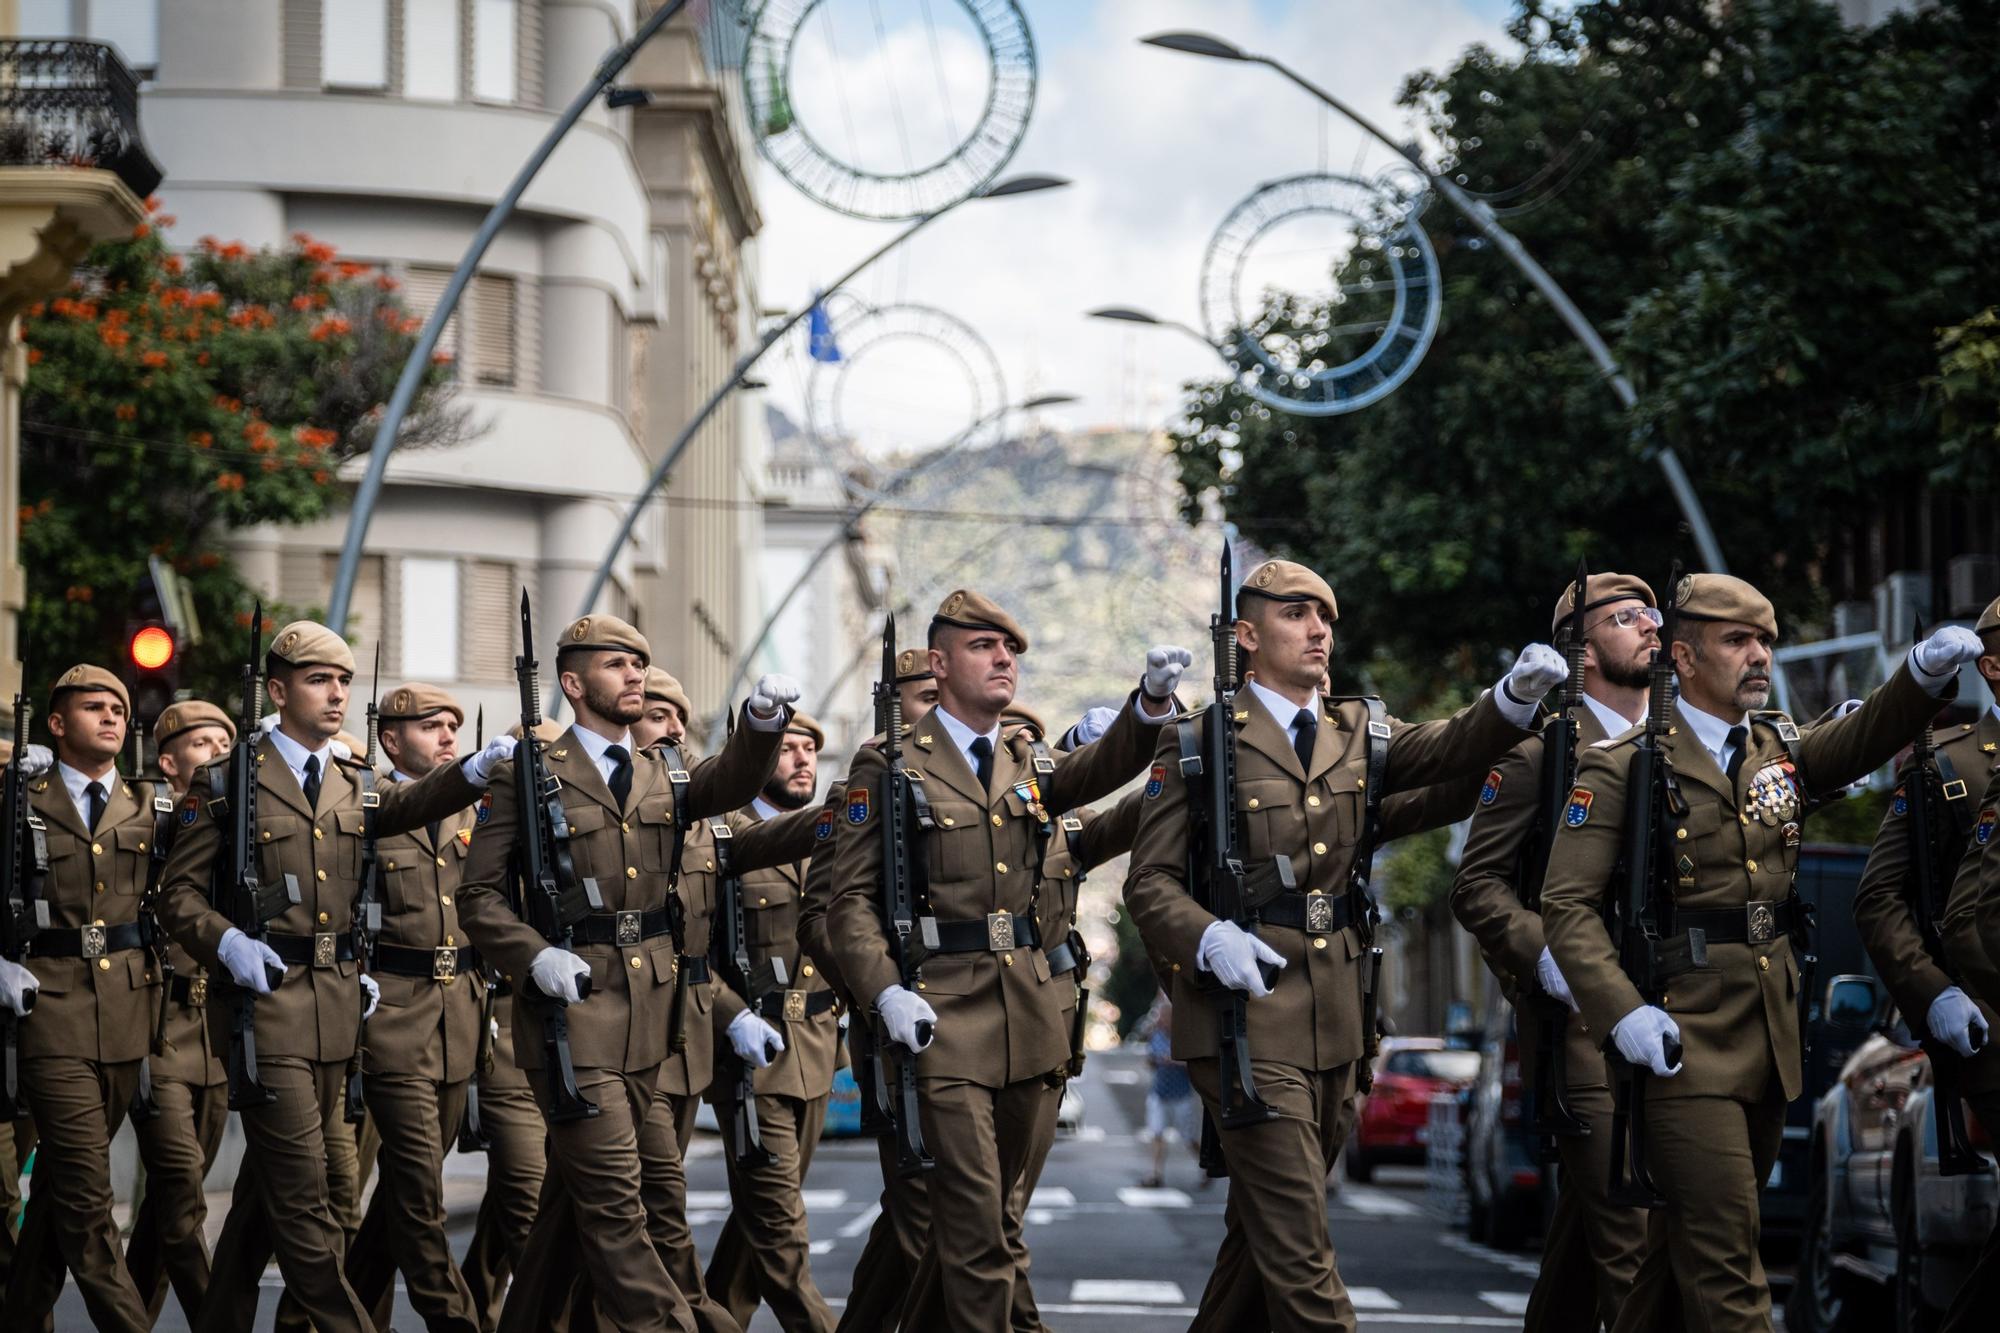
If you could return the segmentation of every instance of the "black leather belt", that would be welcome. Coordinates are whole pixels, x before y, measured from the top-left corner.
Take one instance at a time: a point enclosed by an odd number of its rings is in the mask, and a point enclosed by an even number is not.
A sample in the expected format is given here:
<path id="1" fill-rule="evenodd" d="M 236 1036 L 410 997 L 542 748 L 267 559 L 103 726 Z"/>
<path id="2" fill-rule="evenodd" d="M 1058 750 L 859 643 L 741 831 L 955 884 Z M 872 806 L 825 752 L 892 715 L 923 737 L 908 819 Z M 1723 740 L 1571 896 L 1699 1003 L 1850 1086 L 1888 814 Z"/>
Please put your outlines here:
<path id="1" fill-rule="evenodd" d="M 1352 899 L 1347 893 L 1314 895 L 1290 893 L 1281 895 L 1258 909 L 1256 914 L 1261 923 L 1301 930 L 1311 934 L 1334 934 L 1353 923 Z"/>
<path id="2" fill-rule="evenodd" d="M 757 1007 L 760 1016 L 767 1020 L 802 1021 L 829 1011 L 835 1007 L 836 997 L 831 990 L 806 991 L 800 990 L 779 990 L 763 995 Z"/>
<path id="3" fill-rule="evenodd" d="M 428 949 L 382 943 L 374 949 L 373 969 L 387 974 L 428 979 L 448 983 L 454 981 L 462 973 L 476 973 L 481 965 L 480 955 L 474 948 L 445 946 Z"/>
<path id="4" fill-rule="evenodd" d="M 355 960 L 354 941 L 351 932 L 341 931 L 302 936 L 268 932 L 261 938 L 283 962 L 289 965 L 309 965 L 315 968 L 328 968 L 339 962 L 351 962 Z"/>
<path id="5" fill-rule="evenodd" d="M 172 977 L 169 987 L 170 998 L 176 1003 L 189 1008 L 203 1008 L 206 1002 L 208 981 L 207 975 L 185 976 Z"/>
<path id="6" fill-rule="evenodd" d="M 711 970 L 708 958 L 703 956 L 678 955 L 680 967 L 690 984 L 706 984 L 711 978 Z"/>
<path id="7" fill-rule="evenodd" d="M 142 948 L 149 940 L 141 924 L 135 922 L 112 926 L 93 925 L 75 929 L 53 928 L 38 930 L 29 942 L 27 956 L 50 958 L 101 958 L 108 954 Z"/>
<path id="8" fill-rule="evenodd" d="M 1046 952 L 1045 957 L 1052 975 L 1059 975 L 1076 971 L 1083 963 L 1083 958 L 1071 945 L 1069 938 L 1065 938 Z"/>
<path id="9" fill-rule="evenodd" d="M 1699 929 L 1704 932 L 1708 943 L 1764 943 L 1791 933 L 1795 923 L 1793 899 L 1754 902 L 1736 909 L 1676 909 L 1671 923 L 1676 933 Z"/>
<path id="10" fill-rule="evenodd" d="M 935 922 L 938 943 L 935 947 L 925 946 L 926 955 L 974 952 L 1000 952 L 1023 948 L 1040 948 L 1041 941 L 1037 922 L 1030 917 L 1019 917 L 1001 911 L 978 921 Z"/>
<path id="11" fill-rule="evenodd" d="M 578 921 L 573 929 L 573 941 L 578 944 L 610 945 L 628 947 L 669 933 L 668 911 L 664 908 L 654 910 L 591 914 Z"/>

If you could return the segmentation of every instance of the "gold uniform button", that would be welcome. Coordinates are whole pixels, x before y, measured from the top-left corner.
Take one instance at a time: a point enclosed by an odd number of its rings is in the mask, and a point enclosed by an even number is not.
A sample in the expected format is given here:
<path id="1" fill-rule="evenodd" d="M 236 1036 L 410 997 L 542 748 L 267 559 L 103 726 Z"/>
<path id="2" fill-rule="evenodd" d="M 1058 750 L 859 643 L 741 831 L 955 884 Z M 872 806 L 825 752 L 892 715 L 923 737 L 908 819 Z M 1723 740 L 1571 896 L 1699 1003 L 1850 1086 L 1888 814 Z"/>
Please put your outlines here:
<path id="1" fill-rule="evenodd" d="M 137 849 L 140 851 L 145 851 L 147 846 L 145 840 L 140 840 L 137 845 Z"/>
<path id="2" fill-rule="evenodd" d="M 917 984 L 917 989 L 920 991 L 927 989 L 926 983 L 920 980 Z"/>
<path id="3" fill-rule="evenodd" d="M 452 900 L 449 894 L 440 894 L 440 905 L 451 906 Z"/>
<path id="4" fill-rule="evenodd" d="M 106 891 L 106 885 L 101 881 L 96 883 L 95 887 L 95 891 L 100 894 Z"/>
<path id="5" fill-rule="evenodd" d="M 991 821 L 994 827 L 1001 827 L 1003 824 L 1003 817 L 997 813 L 991 814 Z"/>
<path id="6" fill-rule="evenodd" d="M 715 868 L 714 860 L 710 859 L 705 862 L 706 869 L 713 871 Z"/>
<path id="7" fill-rule="evenodd" d="M 1758 960 L 1760 971 L 1768 971 L 1770 966 L 1769 956 L 1760 956 Z"/>
<path id="8" fill-rule="evenodd" d="M 97 961 L 99 970 L 104 971 L 109 971 L 111 965 L 109 959 L 100 957 Z"/>
<path id="9" fill-rule="evenodd" d="M 93 855 L 101 855 L 103 851 L 101 843 L 92 842 L 91 849 Z"/>
<path id="10" fill-rule="evenodd" d="M 1248 800 L 1248 808 L 1253 810 L 1259 808 L 1259 802 L 1258 798 L 1253 797 Z"/>
<path id="11" fill-rule="evenodd" d="M 629 833 L 631 829 L 629 822 L 621 821 L 621 827 L 622 831 Z"/>
<path id="12" fill-rule="evenodd" d="M 760 907 L 764 907 L 768 905 L 768 898 L 759 896 L 758 905 Z"/>
<path id="13" fill-rule="evenodd" d="M 1013 954 L 1009 953 L 1003 955 L 1003 961 L 1006 966 L 1011 967 L 1014 963 L 1014 959 Z"/>
<path id="14" fill-rule="evenodd" d="M 636 879 L 638 873 L 635 867 L 628 866 L 625 873 L 628 879 Z"/>
<path id="15" fill-rule="evenodd" d="M 1325 937 L 1314 937 L 1314 947 L 1322 950 L 1326 948 L 1326 942 Z"/>
<path id="16" fill-rule="evenodd" d="M 455 947 L 455 935 L 448 933 L 445 939 L 445 945 L 448 947 Z"/>
<path id="17" fill-rule="evenodd" d="M 1316 808 L 1321 805 L 1321 798 L 1316 795 L 1310 795 L 1307 799 L 1308 806 Z"/>
<path id="18" fill-rule="evenodd" d="M 1005 862 L 996 862 L 996 872 L 1000 874 L 1008 873 L 1008 868 Z"/>
<path id="19" fill-rule="evenodd" d="M 1739 813 L 1739 824 L 1746 825 L 1750 822 L 1747 813 Z"/>
<path id="20" fill-rule="evenodd" d="M 265 841 L 269 841 L 271 837 L 271 833 L 267 830 L 261 832 L 261 840 Z"/>
<path id="21" fill-rule="evenodd" d="M 95 918 L 92 924 L 97 927 L 104 927 L 106 923 L 102 918 Z"/>
<path id="22" fill-rule="evenodd" d="M 814 966 L 810 963 L 805 963 L 802 967 L 802 975 L 809 977 L 815 975 Z"/>
<path id="23" fill-rule="evenodd" d="M 633 969 L 637 969 L 641 967 L 641 959 L 635 955 L 628 962 Z"/>
<path id="24" fill-rule="evenodd" d="M 1746 860 L 1746 869 L 1754 873 L 1758 868 L 1756 860 L 1753 858 Z"/>
<path id="25" fill-rule="evenodd" d="M 1366 783 L 1365 777 L 1357 781 L 1357 788 L 1365 789 Z"/>
<path id="26" fill-rule="evenodd" d="M 955 824 L 953 818 L 949 816 L 942 816 L 940 822 L 946 827 L 951 827 Z"/>
<path id="27" fill-rule="evenodd" d="M 313 835 L 316 840 L 323 840 L 325 835 L 323 828 L 316 826 L 313 830 Z"/>
<path id="28" fill-rule="evenodd" d="M 393 870 L 396 868 L 396 862 L 390 859 L 386 864 L 386 869 Z"/>
<path id="29" fill-rule="evenodd" d="M 445 858 L 438 856 L 435 859 L 437 865 L 441 867 L 446 864 Z"/>
<path id="30" fill-rule="evenodd" d="M 321 924 L 328 924 L 330 919 L 329 914 L 323 911 L 318 914 L 318 922 Z"/>
<path id="31" fill-rule="evenodd" d="M 1177 973 L 1181 971 L 1183 967 L 1178 963 L 1174 963 L 1172 966 L 1172 971 Z"/>
<path id="32" fill-rule="evenodd" d="M 316 869 L 315 876 L 318 881 L 325 881 L 327 877 L 326 873 L 324 869 Z"/>
<path id="33" fill-rule="evenodd" d="M 1685 840 L 1688 836 L 1688 831 L 1684 828 L 1677 828 L 1675 832 L 1675 836 L 1677 840 Z"/>
<path id="34" fill-rule="evenodd" d="M 1315 842 L 1313 845 L 1313 852 L 1318 855 L 1325 855 L 1327 852 L 1327 845 L 1323 842 Z"/>

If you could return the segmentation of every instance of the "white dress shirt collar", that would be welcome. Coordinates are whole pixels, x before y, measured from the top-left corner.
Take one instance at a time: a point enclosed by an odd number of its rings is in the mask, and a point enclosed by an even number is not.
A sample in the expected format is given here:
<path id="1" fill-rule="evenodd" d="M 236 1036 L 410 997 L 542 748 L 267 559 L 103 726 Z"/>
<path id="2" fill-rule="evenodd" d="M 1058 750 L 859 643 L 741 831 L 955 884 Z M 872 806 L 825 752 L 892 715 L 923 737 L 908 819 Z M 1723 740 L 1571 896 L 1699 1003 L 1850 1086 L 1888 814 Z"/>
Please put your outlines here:
<path id="1" fill-rule="evenodd" d="M 275 727 L 267 734 L 303 792 L 305 784 L 305 767 L 308 757 L 316 757 L 318 761 L 318 773 L 322 783 L 329 772 L 332 759 L 332 742 L 330 738 L 316 750 L 310 750 Z"/>
<path id="2" fill-rule="evenodd" d="M 101 778 L 93 778 L 73 768 L 64 761 L 57 764 L 64 785 L 86 829 L 90 827 L 89 804 L 86 789 L 93 782 L 98 782 L 103 788 L 107 805 L 113 783 L 119 780 L 115 771 L 109 771 Z"/>
<path id="3" fill-rule="evenodd" d="M 1318 717 L 1319 696 L 1316 690 L 1310 703 L 1302 706 L 1253 679 L 1245 683 L 1254 697 L 1265 707 L 1289 740 L 1296 744 L 1296 725 L 1297 715 L 1303 708 Z"/>
<path id="4" fill-rule="evenodd" d="M 783 813 L 760 795 L 751 801 L 751 808 L 760 820 L 767 821 L 777 818 Z"/>
<path id="5" fill-rule="evenodd" d="M 1728 732 L 1739 725 L 1747 728 L 1747 713 L 1735 721 L 1726 720 L 1705 712 L 1691 705 L 1683 698 L 1677 703 L 1680 713 L 1694 735 L 1724 772 L 1728 770 Z"/>
<path id="6" fill-rule="evenodd" d="M 1617 737 L 1644 719 L 1643 710 L 1639 719 L 1625 718 L 1614 709 L 1586 692 L 1583 696 L 1584 701 L 1608 737 Z"/>
<path id="7" fill-rule="evenodd" d="M 994 754 L 998 755 L 1000 728 L 997 721 L 989 731 L 982 733 L 973 731 L 971 727 L 951 714 L 940 704 L 934 710 L 934 715 L 942 724 L 965 760 L 968 769 L 977 777 L 979 765 L 971 753 L 972 742 L 983 735 L 991 744 Z"/>
<path id="8" fill-rule="evenodd" d="M 609 747 L 616 743 L 624 748 L 629 762 L 637 755 L 628 729 L 616 739 L 605 737 L 591 729 L 579 725 L 572 728 L 580 743 L 593 762 L 600 774 L 608 784 L 615 766 L 613 761 L 606 757 Z"/>

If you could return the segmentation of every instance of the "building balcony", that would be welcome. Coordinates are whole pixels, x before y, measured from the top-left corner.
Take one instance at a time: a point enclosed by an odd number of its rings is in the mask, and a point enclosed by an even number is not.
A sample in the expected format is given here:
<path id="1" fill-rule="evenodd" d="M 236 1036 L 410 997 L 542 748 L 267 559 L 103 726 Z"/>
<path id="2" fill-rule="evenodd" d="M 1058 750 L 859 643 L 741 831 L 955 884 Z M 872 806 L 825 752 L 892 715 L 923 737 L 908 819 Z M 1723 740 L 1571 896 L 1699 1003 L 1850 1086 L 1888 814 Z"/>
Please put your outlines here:
<path id="1" fill-rule="evenodd" d="M 104 170 L 115 176 L 141 200 L 156 190 L 164 173 L 148 152 L 140 135 L 137 79 L 108 44 L 83 41 L 0 39 L 0 166 Z"/>

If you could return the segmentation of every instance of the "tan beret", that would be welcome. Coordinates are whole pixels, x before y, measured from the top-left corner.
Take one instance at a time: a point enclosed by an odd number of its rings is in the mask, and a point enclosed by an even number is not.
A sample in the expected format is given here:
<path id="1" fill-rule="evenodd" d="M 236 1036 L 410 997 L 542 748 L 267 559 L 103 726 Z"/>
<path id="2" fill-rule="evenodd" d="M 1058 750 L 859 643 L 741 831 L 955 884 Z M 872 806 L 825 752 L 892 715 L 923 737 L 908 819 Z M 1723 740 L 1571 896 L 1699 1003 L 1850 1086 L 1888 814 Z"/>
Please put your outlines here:
<path id="1" fill-rule="evenodd" d="M 329 665 L 351 673 L 356 670 L 356 663 L 350 646 L 346 640 L 326 626 L 301 619 L 283 627 L 272 640 L 269 650 L 270 655 L 295 667 L 309 665 Z"/>
<path id="2" fill-rule="evenodd" d="M 553 743 L 561 738 L 569 729 L 567 725 L 555 719 L 545 718 L 534 727 L 535 736 L 545 744 Z M 506 734 L 518 740 L 522 733 L 521 725 L 517 722 L 508 729 Z"/>
<path id="3" fill-rule="evenodd" d="M 1649 606 L 1654 605 L 1654 593 L 1646 582 L 1634 575 L 1607 572 L 1600 575 L 1593 574 L 1588 577 L 1584 607 L 1586 613 L 1607 605 L 1636 598 Z M 1552 625 L 1552 633 L 1560 633 L 1573 612 L 1577 586 L 1573 580 L 1568 583 L 1556 605 Z"/>
<path id="4" fill-rule="evenodd" d="M 1675 603 L 1678 615 L 1685 619 L 1746 624 L 1761 629 L 1775 640 L 1779 633 L 1773 604 L 1751 584 L 1734 576 L 1711 573 L 1697 573 L 1683 577 L 1676 591 Z"/>
<path id="5" fill-rule="evenodd" d="M 382 702 L 378 715 L 381 722 L 394 722 L 420 720 L 442 712 L 450 712 L 461 727 L 465 720 L 463 709 L 450 693 L 437 686 L 423 683 L 411 682 L 395 686 Z"/>
<path id="6" fill-rule="evenodd" d="M 784 729 L 789 733 L 804 735 L 812 739 L 816 750 L 825 750 L 826 738 L 823 728 L 817 721 L 801 711 L 795 711 Z"/>
<path id="7" fill-rule="evenodd" d="M 629 652 L 638 655 L 642 662 L 650 664 L 652 657 L 649 642 L 635 627 L 621 618 L 607 614 L 594 614 L 578 619 L 565 629 L 557 646 L 558 658 L 569 652 L 587 650 Z"/>
<path id="8" fill-rule="evenodd" d="M 88 664 L 79 664 L 64 672 L 52 685 L 49 698 L 49 706 L 53 711 L 59 698 L 66 693 L 78 691 L 106 691 L 114 694 L 129 712 L 130 701 L 126 686 L 115 674 L 101 667 Z"/>
<path id="9" fill-rule="evenodd" d="M 191 699 L 176 702 L 161 711 L 154 725 L 154 737 L 157 744 L 164 745 L 178 736 L 202 726 L 218 726 L 226 729 L 232 744 L 236 738 L 235 723 L 223 709 L 207 701 Z"/>
<path id="10" fill-rule="evenodd" d="M 1982 635 L 2000 630 L 2000 598 L 1997 598 L 1984 609 L 1975 626 L 1975 633 Z"/>
<path id="11" fill-rule="evenodd" d="M 971 629 L 991 629 L 1006 635 L 1012 642 L 1013 652 L 1020 653 L 1027 651 L 1029 644 L 1026 634 L 1012 617 L 995 603 L 976 591 L 960 589 L 949 594 L 940 605 L 931 622 L 930 635 L 932 643 L 940 625 Z"/>
<path id="12" fill-rule="evenodd" d="M 1004 730 L 1009 724 L 1024 725 L 1030 728 L 1040 737 L 1047 739 L 1049 735 L 1045 722 L 1035 711 L 1016 699 L 1007 705 L 1002 714 L 1002 725 Z"/>
<path id="13" fill-rule="evenodd" d="M 662 701 L 679 710 L 684 722 L 692 718 L 692 707 L 683 687 L 675 677 L 659 667 L 648 666 L 644 689 L 647 698 Z"/>
<path id="14" fill-rule="evenodd" d="M 930 668 L 928 651 L 924 649 L 909 648 L 901 651 L 896 658 L 896 681 L 900 683 L 934 679 L 934 674 Z"/>
<path id="15" fill-rule="evenodd" d="M 1245 595 L 1255 595 L 1285 602 L 1317 601 L 1324 607 L 1330 623 L 1338 619 L 1337 601 L 1331 588 L 1318 574 L 1303 565 L 1288 560 L 1274 559 L 1265 562 L 1249 573 L 1239 590 L 1237 614 L 1242 615 L 1241 598 Z"/>

